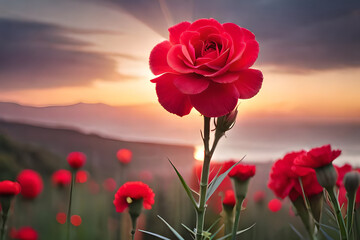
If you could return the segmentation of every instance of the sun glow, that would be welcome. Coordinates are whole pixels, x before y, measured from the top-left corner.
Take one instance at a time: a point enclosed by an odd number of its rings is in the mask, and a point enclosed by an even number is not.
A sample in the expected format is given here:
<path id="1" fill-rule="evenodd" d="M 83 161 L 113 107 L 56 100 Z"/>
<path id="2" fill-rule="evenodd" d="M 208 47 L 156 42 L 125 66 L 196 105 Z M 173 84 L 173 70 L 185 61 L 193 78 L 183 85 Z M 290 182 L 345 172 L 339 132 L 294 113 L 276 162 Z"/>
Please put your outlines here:
<path id="1" fill-rule="evenodd" d="M 204 157 L 204 147 L 200 145 L 196 145 L 198 146 L 195 146 L 194 154 L 194 158 L 199 161 L 203 161 Z"/>

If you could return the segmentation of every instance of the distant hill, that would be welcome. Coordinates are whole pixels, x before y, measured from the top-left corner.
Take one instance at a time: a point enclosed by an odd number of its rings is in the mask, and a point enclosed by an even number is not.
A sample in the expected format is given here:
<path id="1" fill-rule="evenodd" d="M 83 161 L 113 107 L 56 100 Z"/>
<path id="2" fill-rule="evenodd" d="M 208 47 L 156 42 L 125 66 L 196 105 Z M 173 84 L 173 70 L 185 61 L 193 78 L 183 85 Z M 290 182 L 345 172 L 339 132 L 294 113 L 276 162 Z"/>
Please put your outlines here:
<path id="1" fill-rule="evenodd" d="M 133 153 L 133 159 L 127 168 L 127 173 L 135 179 L 137 179 L 138 173 L 144 170 L 151 171 L 153 175 L 158 175 L 162 177 L 174 176 L 173 171 L 168 162 L 168 158 L 185 174 L 190 173 L 194 162 L 193 154 L 194 150 L 192 146 L 182 146 L 167 144 L 157 144 L 142 142 L 133 142 L 116 140 L 102 137 L 92 134 L 86 134 L 73 130 L 33 126 L 27 124 L 15 123 L 4 121 L 0 121 L 0 135 L 7 136 L 15 141 L 35 147 L 45 149 L 50 152 L 59 156 L 56 163 L 61 167 L 68 167 L 65 159 L 68 153 L 74 151 L 80 151 L 85 153 L 89 157 L 85 168 L 100 177 L 115 176 L 119 173 L 120 167 L 116 157 L 116 153 L 119 149 L 124 148 L 130 149 Z M 12 148 L 19 154 L 25 154 L 22 149 L 16 147 Z M 38 160 L 36 167 L 43 160 L 35 155 Z M 2 144 L 1 149 L 6 146 Z"/>

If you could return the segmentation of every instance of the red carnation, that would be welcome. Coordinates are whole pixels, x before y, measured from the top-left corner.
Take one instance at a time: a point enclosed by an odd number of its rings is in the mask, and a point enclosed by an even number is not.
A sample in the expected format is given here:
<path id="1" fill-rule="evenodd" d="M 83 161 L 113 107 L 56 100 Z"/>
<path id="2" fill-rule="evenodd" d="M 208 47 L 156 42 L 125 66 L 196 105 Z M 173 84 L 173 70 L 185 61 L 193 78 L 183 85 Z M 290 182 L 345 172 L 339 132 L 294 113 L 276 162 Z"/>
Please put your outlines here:
<path id="1" fill-rule="evenodd" d="M 116 154 L 119 161 L 123 164 L 129 164 L 131 162 L 132 158 L 132 152 L 128 149 L 121 149 L 116 153 L 118 154 Z"/>
<path id="2" fill-rule="evenodd" d="M 71 225 L 72 223 L 75 227 L 76 225 L 76 227 L 81 225 L 82 221 L 81 217 L 78 215 L 74 215 L 72 216 L 71 217 Z"/>
<path id="3" fill-rule="evenodd" d="M 61 187 L 66 187 L 64 186 L 70 185 L 71 181 L 71 172 L 67 170 L 63 169 L 60 169 L 53 173 L 52 177 L 52 181 L 54 185 Z"/>
<path id="4" fill-rule="evenodd" d="M 20 183 L 21 187 L 21 195 L 26 198 L 30 199 L 34 199 L 36 197 L 42 192 L 43 188 L 43 181 L 40 175 L 40 174 L 33 170 L 28 169 L 21 171 L 16 180 Z"/>
<path id="5" fill-rule="evenodd" d="M 236 203 L 235 194 L 233 190 L 227 190 L 225 193 L 225 195 L 223 201 L 223 205 L 226 205 L 231 207 L 232 208 L 234 207 Z"/>
<path id="6" fill-rule="evenodd" d="M 7 180 L 0 182 L 0 196 L 14 196 L 20 193 L 21 189 L 21 187 L 19 183 Z"/>
<path id="7" fill-rule="evenodd" d="M 22 227 L 17 231 L 15 235 L 15 239 L 24 240 L 37 240 L 38 238 L 38 234 L 33 228 L 29 227 Z"/>
<path id="8" fill-rule="evenodd" d="M 117 183 L 116 185 L 116 181 L 112 178 L 107 178 L 103 183 L 103 187 L 106 191 L 111 192 L 115 191 Z"/>
<path id="9" fill-rule="evenodd" d="M 241 181 L 245 181 L 254 176 L 256 171 L 256 166 L 254 165 L 249 165 L 237 164 L 236 166 L 232 168 L 228 175 L 232 178 L 235 178 Z"/>
<path id="10" fill-rule="evenodd" d="M 253 196 L 253 198 L 255 203 L 259 203 L 263 201 L 264 200 L 266 196 L 264 191 L 258 190 L 260 191 L 256 191 Z"/>
<path id="11" fill-rule="evenodd" d="M 294 166 L 294 160 L 300 156 L 304 155 L 307 152 L 303 151 L 293 152 L 286 154 L 283 158 L 276 161 L 272 167 L 269 180 L 268 187 L 274 192 L 276 196 L 283 199 L 288 196 L 293 202 L 300 196 L 302 196 L 302 190 L 299 182 L 299 178 L 301 178 L 305 193 L 308 197 L 322 192 L 323 188 L 319 184 L 317 181 L 316 176 L 314 169 L 302 167 L 298 167 Z"/>
<path id="12" fill-rule="evenodd" d="M 64 212 L 60 212 L 58 213 L 57 213 L 56 217 L 56 221 L 61 224 L 65 224 L 66 223 L 66 219 L 67 217 L 65 213 Z"/>
<path id="13" fill-rule="evenodd" d="M 296 159 L 294 162 L 295 165 L 311 168 L 316 169 L 330 164 L 341 154 L 341 150 L 332 150 L 330 145 L 324 145 L 324 146 L 316 148 L 311 149 L 310 151 Z"/>
<path id="14" fill-rule="evenodd" d="M 146 209 L 151 209 L 151 208 L 154 203 L 154 197 L 155 195 L 152 190 L 149 186 L 142 182 L 127 182 L 119 188 L 119 189 L 115 195 L 115 198 L 113 202 L 116 208 L 117 213 L 118 212 L 122 212 L 135 200 L 143 199 L 143 207 Z"/>
<path id="15" fill-rule="evenodd" d="M 273 199 L 269 201 L 268 206 L 269 210 L 273 212 L 276 212 L 280 210 L 282 206 L 282 202 L 278 199 Z"/>
<path id="16" fill-rule="evenodd" d="M 84 165 L 86 161 L 86 155 L 80 152 L 72 152 L 68 155 L 67 160 L 68 162 L 71 167 L 76 170 L 80 168 Z"/>
<path id="17" fill-rule="evenodd" d="M 261 88 L 263 77 L 259 70 L 250 69 L 258 57 L 259 45 L 253 33 L 232 23 L 221 24 L 213 19 L 201 19 L 192 23 L 182 22 L 169 29 L 169 41 L 164 41 L 155 46 L 150 55 L 150 68 L 154 75 L 162 75 L 152 80 L 156 85 L 156 90 L 159 102 L 166 110 L 179 116 L 188 115 L 193 107 L 203 115 L 209 117 L 219 117 L 230 113 L 236 106 L 239 99 L 247 99 L 256 95 Z"/>
<path id="18" fill-rule="evenodd" d="M 88 178 L 88 172 L 84 170 L 80 170 L 76 172 L 76 182 L 79 183 L 83 183 L 87 182 Z"/>

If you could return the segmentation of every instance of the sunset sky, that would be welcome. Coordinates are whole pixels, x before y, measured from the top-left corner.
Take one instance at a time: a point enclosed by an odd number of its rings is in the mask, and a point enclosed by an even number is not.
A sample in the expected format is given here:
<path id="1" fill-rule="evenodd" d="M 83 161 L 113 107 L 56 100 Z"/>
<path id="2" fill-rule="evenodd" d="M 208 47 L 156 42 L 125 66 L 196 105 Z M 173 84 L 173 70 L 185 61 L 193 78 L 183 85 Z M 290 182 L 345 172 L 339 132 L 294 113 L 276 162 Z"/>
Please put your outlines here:
<path id="1" fill-rule="evenodd" d="M 252 31 L 260 44 L 260 55 L 254 67 L 263 71 L 264 79 L 263 87 L 257 96 L 241 103 L 241 110 L 251 116 L 260 116 L 265 115 L 302 117 L 306 116 L 329 120 L 341 120 L 360 122 L 360 2 L 356 0 L 342 1 L 314 0 L 273 0 L 263 1 L 245 0 L 241 1 L 189 0 L 182 1 L 154 0 L 111 1 L 107 0 L 70 1 L 34 0 L 0 0 L 0 100 L 38 106 L 70 104 L 80 102 L 94 103 L 99 102 L 114 105 L 125 105 L 157 103 L 154 84 L 150 83 L 153 76 L 148 67 L 148 58 L 152 48 L 167 37 L 167 27 L 182 21 L 193 21 L 199 18 L 214 18 L 221 22 L 233 22 Z"/>

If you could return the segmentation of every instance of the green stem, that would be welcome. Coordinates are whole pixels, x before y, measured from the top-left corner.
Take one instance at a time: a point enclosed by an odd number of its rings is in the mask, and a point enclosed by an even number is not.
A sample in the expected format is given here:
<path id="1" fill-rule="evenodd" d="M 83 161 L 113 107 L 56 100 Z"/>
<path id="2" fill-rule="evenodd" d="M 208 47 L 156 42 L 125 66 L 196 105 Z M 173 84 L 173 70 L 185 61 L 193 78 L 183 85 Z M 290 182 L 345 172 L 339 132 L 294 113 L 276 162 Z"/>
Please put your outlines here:
<path id="1" fill-rule="evenodd" d="M 346 240 L 348 239 L 348 235 L 346 229 L 344 220 L 342 216 L 340 208 L 339 203 L 335 194 L 333 186 L 332 188 L 326 188 L 327 191 L 330 197 L 335 213 L 340 231 L 341 236 L 341 240 Z"/>
<path id="2" fill-rule="evenodd" d="M 355 201 L 355 192 L 351 192 L 353 193 L 347 193 L 348 202 L 347 213 L 347 231 L 350 236 L 350 234 L 352 229 L 353 221 L 353 217 Z"/>
<path id="3" fill-rule="evenodd" d="M 6 229 L 6 225 L 8 213 L 7 212 L 3 212 L 2 215 L 2 219 L 3 223 L 2 221 L 1 234 L 1 240 L 4 240 L 5 233 Z"/>
<path id="4" fill-rule="evenodd" d="M 76 175 L 74 170 L 72 170 L 72 178 L 70 187 L 69 200 L 67 216 L 67 238 L 65 239 L 69 240 L 70 238 L 70 230 L 71 222 L 70 224 L 71 218 L 71 212 L 72 200 L 73 190 L 75 182 Z"/>
<path id="5" fill-rule="evenodd" d="M 223 235 L 227 235 L 231 233 L 233 228 L 234 220 L 234 215 L 232 209 L 231 210 L 229 209 L 230 210 L 225 210 L 225 234 Z M 230 237 L 226 239 L 228 239 L 228 240 L 232 237 Z M 225 209 L 224 205 L 223 206 Z"/>
<path id="6" fill-rule="evenodd" d="M 240 217 L 241 209 L 244 198 L 241 198 L 237 199 L 237 200 L 235 212 L 235 220 L 232 231 L 232 235 L 231 239 L 234 240 L 235 240 L 238 227 L 240 219 Z"/>
<path id="7" fill-rule="evenodd" d="M 130 239 L 134 240 L 135 238 L 136 226 L 136 222 L 137 218 L 135 217 L 131 217 L 132 223 L 132 227 L 131 234 L 132 238 Z"/>

